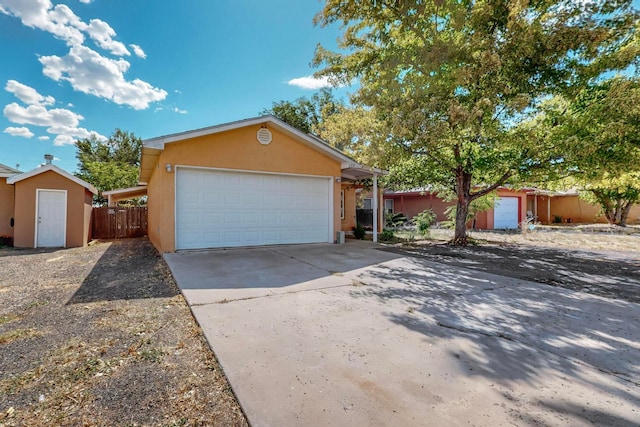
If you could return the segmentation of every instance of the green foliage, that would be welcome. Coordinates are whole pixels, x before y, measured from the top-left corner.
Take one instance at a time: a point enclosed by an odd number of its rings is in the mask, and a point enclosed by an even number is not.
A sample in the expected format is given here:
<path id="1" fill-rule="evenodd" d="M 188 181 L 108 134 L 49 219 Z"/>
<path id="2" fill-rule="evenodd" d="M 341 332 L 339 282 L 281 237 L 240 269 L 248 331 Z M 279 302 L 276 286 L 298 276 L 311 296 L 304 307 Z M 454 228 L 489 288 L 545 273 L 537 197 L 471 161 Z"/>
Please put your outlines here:
<path id="1" fill-rule="evenodd" d="M 412 222 L 416 225 L 417 232 L 423 236 L 428 236 L 431 226 L 435 223 L 436 216 L 432 209 L 428 209 L 421 212 L 412 218 Z"/>
<path id="2" fill-rule="evenodd" d="M 638 59 L 640 48 L 635 33 L 639 15 L 629 0 L 606 0 L 595 2 L 548 1 L 544 2 L 427 2 L 420 0 L 363 2 L 352 0 L 328 0 L 315 22 L 323 26 L 341 23 L 344 29 L 338 52 L 330 52 L 321 46 L 317 47 L 314 64 L 325 66 L 318 74 L 346 84 L 358 80 L 360 87 L 351 100 L 385 125 L 384 136 L 373 146 L 394 146 L 390 181 L 403 188 L 425 187 L 430 184 L 449 189 L 457 195 L 458 209 L 455 243 L 466 244 L 465 212 L 472 201 L 509 182 L 534 179 L 561 162 L 564 154 L 555 144 L 548 143 L 540 129 L 526 122 L 552 94 L 572 95 L 587 83 L 607 72 L 624 69 Z"/>
<path id="3" fill-rule="evenodd" d="M 382 231 L 379 236 L 379 240 L 383 242 L 391 242 L 395 240 L 395 232 L 393 229 L 389 229 L 387 228 Z"/>
<path id="4" fill-rule="evenodd" d="M 340 110 L 343 106 L 342 102 L 335 99 L 330 89 L 323 89 L 309 98 L 305 97 L 301 97 L 293 101 L 282 100 L 273 103 L 271 108 L 262 110 L 259 114 L 271 114 L 290 125 L 305 133 L 311 133 L 320 136 L 320 126 L 323 121 Z"/>
<path id="5" fill-rule="evenodd" d="M 366 230 L 364 228 L 361 224 L 357 224 L 356 226 L 352 228 L 353 234 L 356 239 L 363 240 L 366 234 Z"/>
<path id="6" fill-rule="evenodd" d="M 95 186 L 100 194 L 94 197 L 94 204 L 106 205 L 107 199 L 101 196 L 101 192 L 115 189 L 132 187 L 137 185 L 142 146 L 142 141 L 132 133 L 116 129 L 112 135 L 105 141 L 101 141 L 93 137 L 76 141 L 78 164 L 78 171 L 75 175 Z"/>
<path id="7" fill-rule="evenodd" d="M 385 214 L 385 227 L 391 227 L 395 228 L 404 224 L 407 222 L 407 217 L 402 213 L 391 213 L 389 212 Z"/>
<path id="8" fill-rule="evenodd" d="M 475 218 L 478 213 L 485 212 L 493 208 L 496 197 L 494 193 L 490 193 L 474 200 L 470 203 L 466 219 L 465 224 Z M 453 205 L 446 208 L 444 212 L 447 219 L 442 225 L 446 228 L 453 228 L 455 227 L 457 212 L 457 206 Z M 450 194 L 444 193 L 444 200 L 451 201 L 454 197 Z"/>
<path id="9" fill-rule="evenodd" d="M 611 224 L 625 225 L 628 213 L 633 204 L 640 202 L 640 78 L 618 76 L 605 80 L 596 82 L 580 91 L 574 99 L 556 98 L 548 102 L 545 110 L 539 119 L 540 127 L 546 129 L 548 142 L 562 148 L 564 153 L 561 169 L 568 177 L 556 184 L 555 187 L 568 186 L 581 188 L 581 196 L 591 203 L 599 204 L 604 215 Z"/>

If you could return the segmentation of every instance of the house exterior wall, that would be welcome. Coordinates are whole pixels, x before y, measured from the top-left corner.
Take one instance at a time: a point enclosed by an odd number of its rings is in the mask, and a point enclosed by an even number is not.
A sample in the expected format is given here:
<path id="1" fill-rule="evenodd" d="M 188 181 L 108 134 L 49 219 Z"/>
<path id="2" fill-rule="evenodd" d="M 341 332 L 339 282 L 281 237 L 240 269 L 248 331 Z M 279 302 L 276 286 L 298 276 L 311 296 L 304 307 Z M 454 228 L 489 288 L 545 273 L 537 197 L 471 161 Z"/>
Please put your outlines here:
<path id="1" fill-rule="evenodd" d="M 432 209 L 436 215 L 436 221 L 440 222 L 447 220 L 444 212 L 447 207 L 455 205 L 453 202 L 447 202 L 433 193 L 427 192 L 421 193 L 417 192 L 415 193 L 391 194 L 384 194 L 383 197 L 385 200 L 390 199 L 394 200 L 394 213 L 403 213 L 409 221 L 415 216 L 425 210 Z"/>
<path id="2" fill-rule="evenodd" d="M 538 203 L 539 221 L 543 223 L 553 223 L 555 216 L 560 217 L 563 223 L 607 223 L 606 217 L 600 214 L 601 210 L 600 206 L 588 203 L 580 198 L 578 195 L 568 195 L 566 196 L 554 196 L 550 198 L 550 218 L 548 218 L 546 213 L 547 207 L 545 198 L 542 207 L 540 204 L 541 196 L 538 196 Z M 627 224 L 640 224 L 640 205 L 634 205 L 629 212 Z M 541 207 L 544 212 L 542 212 L 542 220 L 540 215 Z"/>
<path id="3" fill-rule="evenodd" d="M 14 186 L 6 183 L 6 178 L 0 178 L 0 236 L 8 236 L 13 237 L 14 233 L 14 228 L 10 225 L 11 220 L 14 216 Z"/>
<path id="4" fill-rule="evenodd" d="M 403 213 L 409 220 L 421 212 L 428 209 L 432 209 L 436 215 L 436 221 L 440 222 L 448 220 L 445 214 L 447 208 L 456 204 L 455 202 L 448 202 L 444 200 L 435 193 L 425 192 L 412 192 L 410 193 L 401 193 L 385 194 L 383 199 L 394 199 L 394 213 Z M 527 196 L 525 192 L 509 190 L 510 189 L 499 189 L 496 193 L 498 197 L 519 197 L 518 222 L 523 222 L 526 216 Z M 475 227 L 472 221 L 468 226 L 478 229 L 494 229 L 494 215 L 493 208 L 489 210 L 478 214 L 475 219 Z"/>
<path id="5" fill-rule="evenodd" d="M 340 196 L 341 184 L 334 179 L 341 176 L 341 164 L 272 127 L 268 127 L 272 134 L 272 142 L 263 146 L 255 137 L 261 125 L 253 125 L 220 133 L 202 136 L 168 144 L 160 154 L 156 170 L 152 174 L 148 182 L 149 238 L 160 252 L 175 252 L 175 191 L 176 167 L 187 166 L 228 169 L 243 171 L 268 172 L 333 177 L 333 235 L 341 229 L 340 208 Z M 172 172 L 166 172 L 165 164 L 172 164 Z"/>
<path id="6" fill-rule="evenodd" d="M 87 245 L 89 237 L 89 232 L 91 201 L 90 192 L 80 185 L 52 171 L 48 171 L 15 183 L 15 213 L 14 246 L 19 247 L 35 247 L 36 207 L 36 189 L 67 190 L 66 242 L 66 247 L 78 247 Z"/>
<path id="7" fill-rule="evenodd" d="M 355 186 L 346 184 L 341 186 L 342 191 L 344 191 L 344 200 L 345 204 L 344 208 L 345 212 L 344 219 L 341 219 L 341 230 L 346 232 L 350 232 L 356 225 L 356 190 Z"/>

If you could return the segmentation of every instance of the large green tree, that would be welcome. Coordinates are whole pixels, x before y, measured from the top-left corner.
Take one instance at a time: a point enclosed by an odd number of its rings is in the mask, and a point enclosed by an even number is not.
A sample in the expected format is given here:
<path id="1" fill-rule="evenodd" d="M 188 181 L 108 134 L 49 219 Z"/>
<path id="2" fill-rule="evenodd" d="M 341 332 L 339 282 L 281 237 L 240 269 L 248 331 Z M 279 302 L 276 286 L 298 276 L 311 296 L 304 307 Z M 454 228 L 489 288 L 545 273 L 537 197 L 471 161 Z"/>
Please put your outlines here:
<path id="1" fill-rule="evenodd" d="M 301 97 L 293 101 L 283 100 L 274 102 L 271 107 L 261 111 L 260 114 L 271 114 L 290 125 L 305 133 L 319 135 L 319 127 L 324 120 L 339 111 L 345 105 L 342 101 L 335 98 L 331 90 L 326 88 L 314 94 L 309 98 L 305 97 Z"/>
<path id="2" fill-rule="evenodd" d="M 102 196 L 102 192 L 119 188 L 136 187 L 138 179 L 138 172 L 142 146 L 142 140 L 134 135 L 133 133 L 116 129 L 105 142 L 94 137 L 78 140 L 74 143 L 77 149 L 78 169 L 75 175 L 95 186 L 99 193 L 94 199 L 95 204 L 106 204 L 107 200 Z"/>
<path id="3" fill-rule="evenodd" d="M 623 69 L 638 58 L 638 14 L 629 0 L 608 0 L 588 2 L 507 0 L 499 1 L 477 1 L 383 0 L 367 2 L 352 0 L 328 0 L 315 20 L 320 26 L 342 23 L 344 31 L 339 52 L 330 52 L 319 45 L 313 63 L 324 68 L 317 75 L 329 76 L 336 83 L 350 83 L 356 79 L 361 87 L 352 101 L 371 108 L 388 129 L 388 141 L 402 149 L 394 169 L 406 186 L 435 184 L 455 192 L 457 204 L 454 244 L 466 244 L 466 220 L 470 202 L 511 181 L 530 179 L 534 173 L 558 162 L 563 156 L 552 144 L 545 144 L 535 127 L 522 125 L 548 96 L 559 93 L 569 96 L 592 79 L 612 70 Z"/>
<path id="4" fill-rule="evenodd" d="M 564 154 L 560 167 L 569 180 L 562 181 L 563 185 L 568 183 L 581 189 L 583 198 L 592 203 L 599 204 L 604 215 L 610 223 L 624 226 L 631 207 L 640 201 L 640 78 L 625 76 L 618 76 L 596 82 L 581 90 L 575 98 L 571 100 L 557 98 L 549 101 L 543 115 L 543 119 L 537 122 L 543 129 L 546 125 L 548 137 L 556 147 L 562 147 Z"/>

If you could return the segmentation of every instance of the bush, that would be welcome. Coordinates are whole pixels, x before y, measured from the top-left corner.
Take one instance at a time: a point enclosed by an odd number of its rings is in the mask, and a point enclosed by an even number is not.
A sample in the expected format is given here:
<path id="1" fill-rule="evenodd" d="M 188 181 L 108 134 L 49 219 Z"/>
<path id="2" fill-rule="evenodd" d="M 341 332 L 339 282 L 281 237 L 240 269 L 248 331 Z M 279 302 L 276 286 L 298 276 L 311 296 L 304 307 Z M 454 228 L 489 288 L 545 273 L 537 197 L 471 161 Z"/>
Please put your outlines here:
<path id="1" fill-rule="evenodd" d="M 379 237 L 379 240 L 385 242 L 393 241 L 395 238 L 395 234 L 394 230 L 388 228 L 383 230 Z"/>
<path id="2" fill-rule="evenodd" d="M 404 224 L 407 222 L 407 217 L 402 213 L 386 213 L 385 216 L 385 226 L 387 227 L 391 227 L 395 228 Z"/>
<path id="3" fill-rule="evenodd" d="M 432 209 L 428 209 L 423 211 L 417 215 L 411 221 L 416 225 L 418 233 L 419 233 L 423 236 L 427 236 L 431 227 L 435 223 L 436 216 Z"/>
<path id="4" fill-rule="evenodd" d="M 366 232 L 364 228 L 361 224 L 357 224 L 357 226 L 352 228 L 353 234 L 356 239 L 363 240 L 365 236 Z"/>

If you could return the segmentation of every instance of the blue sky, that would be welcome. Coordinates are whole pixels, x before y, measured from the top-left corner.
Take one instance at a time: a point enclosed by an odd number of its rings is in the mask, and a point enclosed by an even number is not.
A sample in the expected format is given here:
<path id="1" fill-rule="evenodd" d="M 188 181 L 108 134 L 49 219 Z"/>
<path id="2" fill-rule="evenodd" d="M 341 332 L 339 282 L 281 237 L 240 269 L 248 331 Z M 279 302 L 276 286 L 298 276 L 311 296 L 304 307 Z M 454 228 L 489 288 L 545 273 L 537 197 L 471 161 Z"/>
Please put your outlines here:
<path id="1" fill-rule="evenodd" d="M 133 132 L 143 139 L 256 116 L 275 101 L 312 95 L 324 82 L 308 78 L 315 70 L 309 66 L 317 43 L 335 49 L 340 27 L 321 28 L 313 25 L 312 20 L 323 4 L 320 0 L 239 0 L 235 1 L 211 0 L 165 1 L 151 0 L 0 0 L 0 110 L 0 163 L 27 171 L 41 164 L 45 153 L 53 154 L 57 165 L 72 172 L 77 164 L 74 140 L 95 134 L 106 138 L 117 128 Z M 339 96 L 349 91 L 341 88 Z"/>

